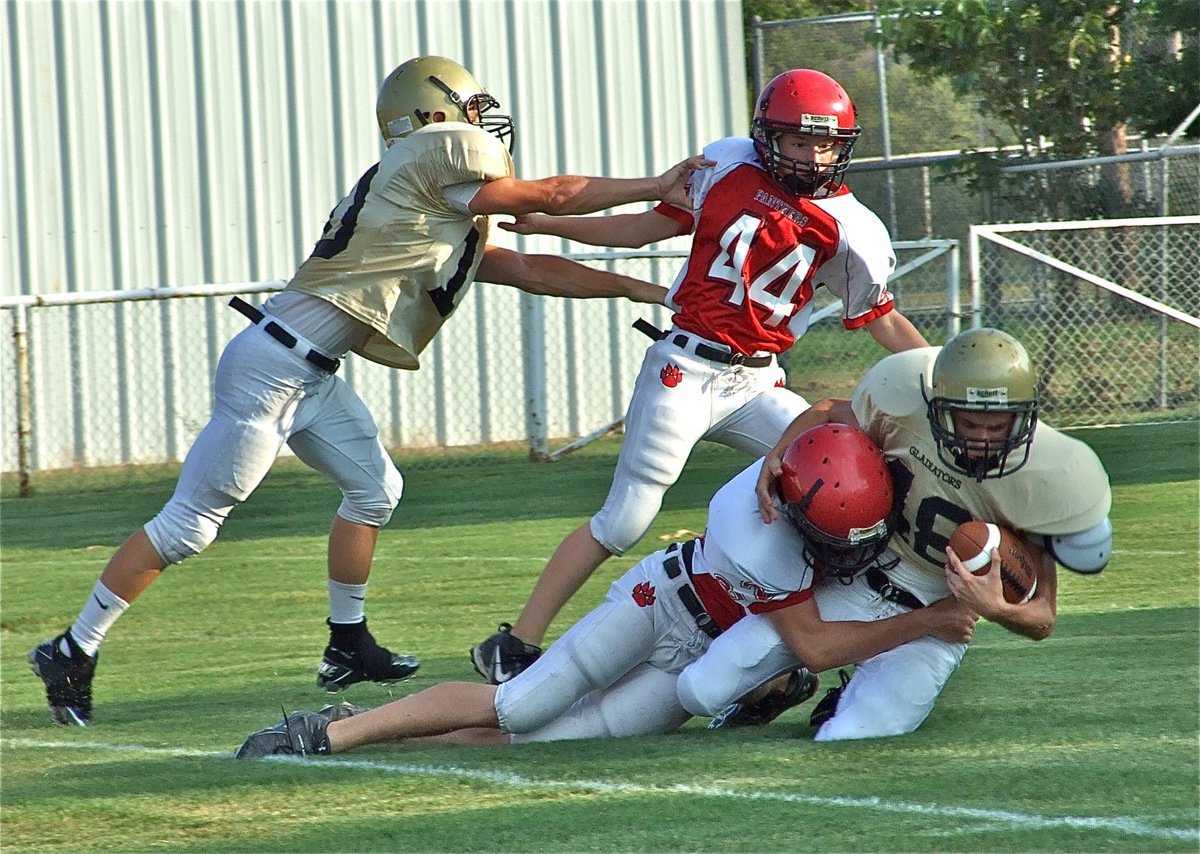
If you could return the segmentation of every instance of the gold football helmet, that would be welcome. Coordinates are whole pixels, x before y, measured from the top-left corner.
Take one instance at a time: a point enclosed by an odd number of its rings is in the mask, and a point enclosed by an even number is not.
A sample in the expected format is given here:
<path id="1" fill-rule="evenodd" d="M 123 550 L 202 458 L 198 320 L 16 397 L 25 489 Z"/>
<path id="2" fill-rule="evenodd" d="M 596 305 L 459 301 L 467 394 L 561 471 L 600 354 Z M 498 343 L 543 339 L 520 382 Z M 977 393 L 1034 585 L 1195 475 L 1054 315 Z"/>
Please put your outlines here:
<path id="1" fill-rule="evenodd" d="M 1030 358 L 1023 345 L 1009 334 L 995 328 L 979 328 L 963 332 L 948 341 L 935 361 L 932 373 L 932 395 L 928 395 L 922 379 L 922 393 L 926 401 L 928 418 L 941 461 L 952 469 L 980 480 L 1005 476 L 1018 470 L 1027 462 L 1038 414 L 1038 379 Z M 954 413 L 1005 413 L 1013 416 L 1008 435 L 1000 439 L 966 438 L 955 425 Z M 1022 450 L 1023 457 L 1010 466 L 1009 454 Z"/>
<path id="2" fill-rule="evenodd" d="M 436 113 L 444 113 L 445 120 L 463 122 L 480 126 L 497 137 L 511 150 L 513 126 L 510 116 L 490 112 L 499 108 L 499 102 L 489 94 L 468 70 L 452 60 L 437 56 L 424 56 L 409 60 L 390 73 L 381 86 L 376 109 L 379 125 L 386 144 L 390 147 L 395 141 L 432 122 Z"/>

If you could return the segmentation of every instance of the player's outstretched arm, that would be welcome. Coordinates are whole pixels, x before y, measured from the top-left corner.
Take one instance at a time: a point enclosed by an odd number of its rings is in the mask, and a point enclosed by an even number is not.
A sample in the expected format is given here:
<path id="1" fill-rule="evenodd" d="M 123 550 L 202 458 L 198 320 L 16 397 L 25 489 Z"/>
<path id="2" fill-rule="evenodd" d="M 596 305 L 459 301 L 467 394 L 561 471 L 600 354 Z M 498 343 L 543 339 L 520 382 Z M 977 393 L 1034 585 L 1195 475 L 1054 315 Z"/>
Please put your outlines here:
<path id="1" fill-rule="evenodd" d="M 555 236 L 594 246 L 637 248 L 678 235 L 678 226 L 676 221 L 653 210 L 642 213 L 579 217 L 536 214 L 519 215 L 512 223 L 500 222 L 501 229 L 520 234 L 538 234 Z"/>
<path id="2" fill-rule="evenodd" d="M 654 304 L 662 304 L 667 292 L 663 287 L 649 282 L 586 266 L 559 256 L 526 254 L 488 245 L 477 273 L 477 280 L 512 286 L 533 294 L 576 298 L 623 297 L 635 302 Z"/>
<path id="3" fill-rule="evenodd" d="M 539 212 L 556 215 L 587 214 L 628 203 L 644 201 L 664 201 L 686 206 L 686 187 L 693 171 L 711 163 L 700 154 L 683 160 L 659 176 L 646 178 L 626 179 L 566 175 L 534 180 L 525 180 L 509 177 L 487 182 L 475 194 L 468 206 L 474 214 L 502 214 L 519 215 Z"/>
<path id="4" fill-rule="evenodd" d="M 782 457 L 793 440 L 808 429 L 830 422 L 843 423 L 859 427 L 848 398 L 829 398 L 816 403 L 796 418 L 785 430 L 780 439 L 766 456 L 760 470 L 755 489 L 761 515 L 765 522 L 772 523 L 780 517 L 773 500 L 777 493 L 777 484 L 782 471 Z"/>
<path id="5" fill-rule="evenodd" d="M 775 628 L 795 656 L 811 671 L 818 672 L 864 660 L 921 637 L 932 635 L 948 642 L 969 643 L 978 615 L 952 597 L 947 597 L 926 607 L 877 621 L 823 621 L 814 598 L 768 614 Z"/>

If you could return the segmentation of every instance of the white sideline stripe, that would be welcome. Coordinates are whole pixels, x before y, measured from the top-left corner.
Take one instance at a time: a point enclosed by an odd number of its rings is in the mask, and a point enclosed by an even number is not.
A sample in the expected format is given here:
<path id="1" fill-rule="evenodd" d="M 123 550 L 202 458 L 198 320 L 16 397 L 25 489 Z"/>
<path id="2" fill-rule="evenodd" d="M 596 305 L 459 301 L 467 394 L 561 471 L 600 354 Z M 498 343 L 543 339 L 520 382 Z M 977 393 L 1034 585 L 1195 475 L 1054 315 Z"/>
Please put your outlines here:
<path id="1" fill-rule="evenodd" d="M 826 807 L 839 807 L 960 819 L 971 819 L 986 824 L 1000 824 L 1027 829 L 1068 828 L 1122 833 L 1151 838 L 1200 840 L 1200 829 L 1155 826 L 1132 817 L 1048 816 L 1002 810 L 890 801 L 875 797 L 832 797 L 768 791 L 749 791 L 689 784 L 654 786 L 581 779 L 569 780 L 543 780 L 505 772 L 449 766 L 437 766 L 350 759 L 312 759 L 292 757 L 272 757 L 261 761 L 282 762 L 326 769 L 355 768 L 405 776 L 452 778 L 521 788 L 575 790 L 605 794 L 681 794 L 722 799 L 775 802 Z M 96 750 L 174 757 L 200 757 L 232 759 L 232 751 L 207 751 L 182 748 L 155 748 L 138 745 L 4 738 L 0 743 L 10 746 L 49 749 Z"/>

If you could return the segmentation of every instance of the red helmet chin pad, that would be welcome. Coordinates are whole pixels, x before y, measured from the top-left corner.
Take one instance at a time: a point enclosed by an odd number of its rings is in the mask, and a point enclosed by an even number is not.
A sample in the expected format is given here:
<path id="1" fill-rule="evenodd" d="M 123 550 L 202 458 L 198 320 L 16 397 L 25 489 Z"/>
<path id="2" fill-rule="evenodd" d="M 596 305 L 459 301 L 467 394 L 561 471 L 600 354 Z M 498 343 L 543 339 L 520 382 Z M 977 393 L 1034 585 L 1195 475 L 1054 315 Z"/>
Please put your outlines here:
<path id="1" fill-rule="evenodd" d="M 846 424 L 828 423 L 810 429 L 793 440 L 784 453 L 778 488 L 779 494 L 793 518 L 798 514 L 820 534 L 853 544 L 888 536 L 893 504 L 893 483 L 886 461 L 880 449 L 859 429 Z"/>

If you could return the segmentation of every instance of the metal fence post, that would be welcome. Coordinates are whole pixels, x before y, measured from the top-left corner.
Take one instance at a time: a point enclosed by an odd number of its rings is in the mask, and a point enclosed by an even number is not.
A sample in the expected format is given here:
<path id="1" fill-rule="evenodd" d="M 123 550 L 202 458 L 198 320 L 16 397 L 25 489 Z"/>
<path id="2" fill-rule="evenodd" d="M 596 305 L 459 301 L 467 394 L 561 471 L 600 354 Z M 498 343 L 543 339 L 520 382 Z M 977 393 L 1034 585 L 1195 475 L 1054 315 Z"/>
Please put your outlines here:
<path id="1" fill-rule="evenodd" d="M 16 369 L 17 445 L 18 455 L 18 493 L 20 497 L 28 497 L 32 495 L 31 471 L 32 467 L 30 442 L 32 430 L 31 403 L 32 398 L 29 369 L 26 306 L 17 306 L 12 309 L 13 325 L 13 339 Z"/>
<path id="2" fill-rule="evenodd" d="M 752 98 L 757 98 L 762 89 L 764 82 L 763 78 L 764 74 L 763 39 L 762 20 L 761 16 L 755 15 L 752 19 L 754 54 L 754 59 L 752 72 L 753 90 Z"/>
<path id="3" fill-rule="evenodd" d="M 948 286 L 950 311 L 947 326 L 948 338 L 955 336 L 961 331 L 961 263 L 960 246 L 956 240 L 953 251 L 949 253 L 949 265 L 950 269 Z"/>
<path id="4" fill-rule="evenodd" d="M 526 429 L 531 461 L 542 462 L 549 460 L 548 418 L 548 396 L 544 346 L 545 338 L 545 308 L 542 299 L 527 293 L 521 293 L 520 304 L 523 372 L 526 392 Z"/>
<path id="5" fill-rule="evenodd" d="M 886 65 L 884 52 L 877 42 L 875 49 L 878 92 L 882 140 L 882 152 L 885 162 L 892 160 L 892 153 Z M 889 222 L 889 227 L 893 236 L 898 236 L 897 214 L 895 188 L 895 171 L 889 168 L 885 175 Z M 880 19 L 876 16 L 874 20 L 874 29 L 877 36 L 882 31 Z"/>

